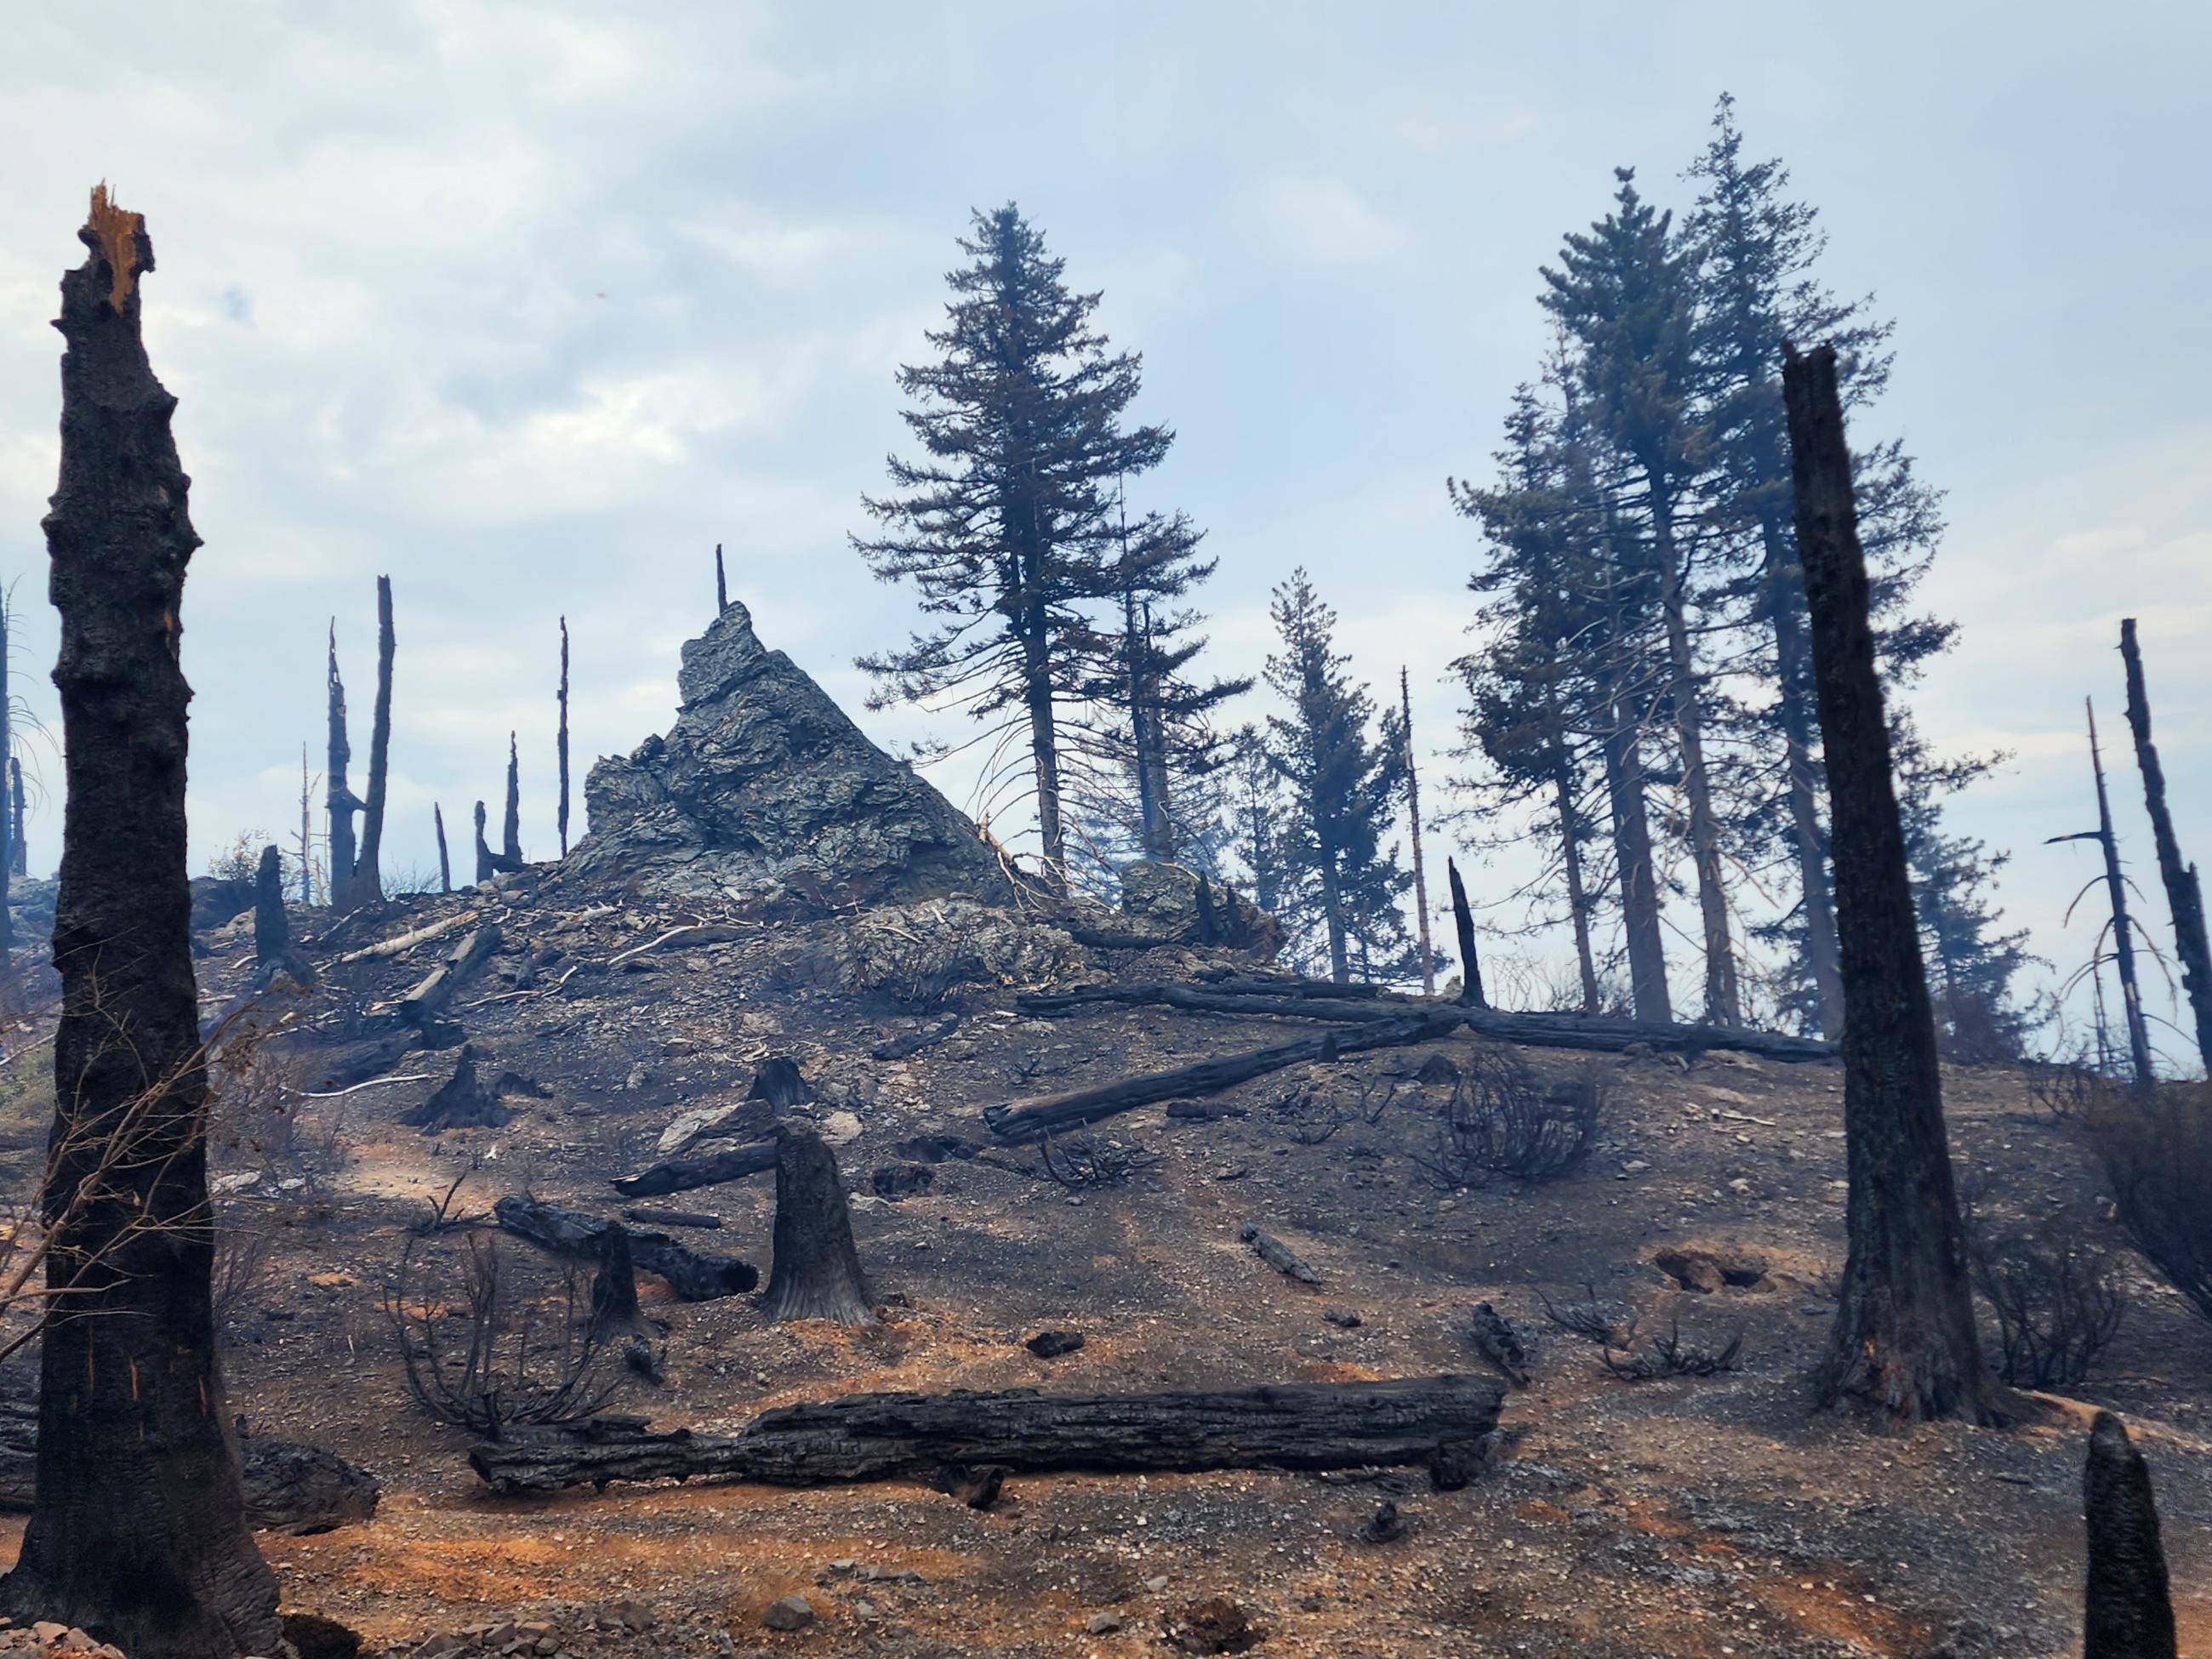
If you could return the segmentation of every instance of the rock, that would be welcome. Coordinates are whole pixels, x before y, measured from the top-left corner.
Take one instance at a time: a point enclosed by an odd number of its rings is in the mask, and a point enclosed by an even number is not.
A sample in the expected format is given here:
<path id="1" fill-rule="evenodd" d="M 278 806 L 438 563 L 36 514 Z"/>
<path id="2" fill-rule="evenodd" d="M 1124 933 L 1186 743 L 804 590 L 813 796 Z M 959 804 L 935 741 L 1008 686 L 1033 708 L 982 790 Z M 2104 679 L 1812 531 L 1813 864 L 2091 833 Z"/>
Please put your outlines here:
<path id="1" fill-rule="evenodd" d="M 1123 1628 L 1122 1620 L 1116 1615 L 1110 1613 L 1103 1612 L 1092 1614 L 1085 1622 L 1085 1633 L 1095 1636 L 1115 1633 Z"/>
<path id="2" fill-rule="evenodd" d="M 784 1632 L 792 1632 L 805 1628 L 814 1620 L 814 1609 L 804 1596 L 793 1594 L 771 1603 L 762 1614 L 762 1623 L 769 1629 Z"/>
<path id="3" fill-rule="evenodd" d="M 1323 1310 L 1323 1317 L 1328 1322 L 1340 1328 L 1348 1329 L 1359 1328 L 1364 1322 L 1361 1316 L 1348 1310 L 1333 1308 Z"/>
<path id="4" fill-rule="evenodd" d="M 1041 1330 L 1026 1340 L 1023 1346 L 1030 1352 L 1042 1358 L 1054 1358 L 1079 1350 L 1086 1345 L 1084 1334 L 1077 1331 L 1048 1328 Z"/>
<path id="5" fill-rule="evenodd" d="M 834 701 L 786 655 L 762 645 L 744 605 L 734 602 L 682 653 L 680 713 L 667 735 L 650 738 L 627 758 L 603 758 L 592 767 L 585 786 L 590 833 L 566 862 L 573 869 L 629 883 L 647 896 L 679 898 L 714 892 L 780 913 L 817 914 L 854 904 L 911 903 L 957 894 L 987 902 L 1011 901 L 1013 888 L 974 824 L 911 769 L 872 744 Z"/>
<path id="6" fill-rule="evenodd" d="M 909 1006 L 933 1006 L 963 984 L 1044 986 L 1067 981 L 1091 970 L 1091 958 L 1065 932 L 960 896 L 920 905 L 871 909 L 854 918 L 830 946 L 830 974 L 848 991 L 881 994 Z M 963 1048 L 957 1038 L 939 1046 L 940 1059 L 961 1059 Z"/>
<path id="7" fill-rule="evenodd" d="M 1462 1076 L 1461 1067 L 1449 1056 L 1443 1054 L 1432 1054 L 1426 1058 L 1415 1075 L 1415 1083 L 1425 1087 L 1447 1086 L 1457 1083 Z"/>
<path id="8" fill-rule="evenodd" d="M 847 1144 L 860 1136 L 863 1127 L 858 1116 L 849 1110 L 840 1109 L 827 1114 L 821 1121 L 818 1132 L 823 1140 L 833 1146 Z"/>
<path id="9" fill-rule="evenodd" d="M 1167 1574 L 1152 1576 L 1143 1581 L 1143 1587 L 1148 1593 L 1158 1594 L 1165 1590 L 1171 1581 Z"/>
<path id="10" fill-rule="evenodd" d="M 1243 1652 L 1257 1644 L 1262 1633 L 1251 1627 L 1247 1615 L 1238 1605 L 1225 1596 L 1214 1596 L 1191 1602 L 1168 1617 L 1164 1633 L 1170 1644 L 1181 1652 L 1199 1655 Z"/>
<path id="11" fill-rule="evenodd" d="M 1280 950 L 1284 936 L 1276 919 L 1224 884 L 1214 882 L 1179 864 L 1139 860 L 1121 869 L 1121 912 L 1130 931 L 1169 942 L 1217 945 L 1250 951 L 1269 960 Z"/>

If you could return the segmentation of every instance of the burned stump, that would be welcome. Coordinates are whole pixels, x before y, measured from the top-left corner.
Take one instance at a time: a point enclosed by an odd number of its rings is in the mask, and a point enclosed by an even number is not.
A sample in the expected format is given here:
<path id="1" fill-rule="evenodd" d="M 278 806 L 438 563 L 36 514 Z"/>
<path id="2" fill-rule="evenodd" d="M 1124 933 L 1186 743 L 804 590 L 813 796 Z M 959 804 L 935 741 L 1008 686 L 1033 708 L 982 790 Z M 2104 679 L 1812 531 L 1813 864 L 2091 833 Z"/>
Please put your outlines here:
<path id="1" fill-rule="evenodd" d="M 852 1327 L 876 1324 L 872 1295 L 860 1264 L 851 1230 L 848 1205 L 834 1154 L 818 1135 L 805 1128 L 785 1127 L 776 1139 L 776 1202 L 771 1272 L 763 1306 L 769 1319 L 779 1322 L 819 1317 Z"/>

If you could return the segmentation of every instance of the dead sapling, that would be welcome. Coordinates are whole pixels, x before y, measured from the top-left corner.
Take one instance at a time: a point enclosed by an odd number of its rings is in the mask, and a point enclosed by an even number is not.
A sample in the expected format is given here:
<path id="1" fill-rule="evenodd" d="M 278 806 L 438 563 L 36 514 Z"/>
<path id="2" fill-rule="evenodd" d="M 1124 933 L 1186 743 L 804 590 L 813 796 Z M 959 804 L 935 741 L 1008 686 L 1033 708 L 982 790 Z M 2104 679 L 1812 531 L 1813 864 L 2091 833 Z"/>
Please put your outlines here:
<path id="1" fill-rule="evenodd" d="M 1102 1140 L 1087 1124 L 1055 1139 L 1048 1132 L 1040 1133 L 1038 1144 L 1045 1173 L 1061 1186 L 1072 1191 L 1107 1188 L 1125 1184 L 1134 1173 L 1161 1162 L 1159 1156 L 1116 1141 Z"/>
<path id="2" fill-rule="evenodd" d="M 1706 1377 L 1734 1371 L 1741 1354 L 1744 1332 L 1739 1328 L 1718 1351 L 1681 1338 L 1678 1321 L 1671 1321 L 1668 1335 L 1655 1338 L 1640 1351 L 1632 1348 L 1619 1352 L 1608 1345 L 1601 1354 L 1607 1369 L 1622 1380 L 1638 1382 L 1679 1376 Z"/>

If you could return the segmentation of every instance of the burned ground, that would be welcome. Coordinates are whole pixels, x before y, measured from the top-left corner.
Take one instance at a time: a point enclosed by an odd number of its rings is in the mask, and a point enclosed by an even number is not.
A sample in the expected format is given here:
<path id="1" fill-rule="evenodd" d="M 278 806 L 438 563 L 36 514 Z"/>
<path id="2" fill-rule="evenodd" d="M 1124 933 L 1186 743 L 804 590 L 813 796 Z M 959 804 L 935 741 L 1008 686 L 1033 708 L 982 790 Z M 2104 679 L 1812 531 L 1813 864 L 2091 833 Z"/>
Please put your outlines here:
<path id="1" fill-rule="evenodd" d="M 325 1443 L 377 1474 L 386 1493 L 374 1521 L 307 1537 L 263 1535 L 291 1609 L 329 1614 L 396 1652 L 453 1632 L 453 1652 L 1054 1654 L 1148 1651 L 1193 1601 L 1228 1596 L 1277 1654 L 2019 1655 L 2069 1652 L 2079 1620 L 2081 1407 L 2008 1434 L 1943 1425 L 1900 1434 L 1808 1411 L 1803 1381 L 1828 1330 L 1844 1207 L 1839 1069 L 1732 1056 L 1524 1054 L 1540 1078 L 1598 1077 L 1607 1103 L 1592 1154 L 1560 1180 L 1440 1186 L 1434 1149 L 1468 1036 L 1288 1070 L 1214 1097 L 1204 1119 L 1145 1107 L 1054 1152 L 1105 1164 L 1109 1183 L 1070 1188 L 1033 1145 L 996 1142 L 979 1115 L 988 1104 L 1281 1039 L 1291 1022 L 1127 1008 L 1029 1018 L 976 957 L 941 997 L 926 974 L 899 980 L 908 1003 L 854 983 L 849 920 L 781 921 L 613 897 L 535 871 L 467 894 L 393 902 L 308 944 L 319 983 L 265 1006 L 250 1059 L 227 1069 L 216 1158 L 227 1224 L 272 1239 L 231 1304 L 227 1362 L 234 1406 L 258 1431 Z M 613 1407 L 664 1425 L 732 1429 L 764 1407 L 860 1390 L 1035 1388 L 1098 1391 L 1386 1377 L 1479 1369 L 1469 1310 L 1487 1300 L 1527 1340 L 1533 1383 L 1506 1400 L 1507 1452 L 1464 1491 L 1437 1493 L 1419 1472 L 1017 1476 L 988 1510 L 915 1483 L 788 1490 L 713 1483 L 495 1499 L 466 1466 L 467 1436 L 427 1421 L 406 1395 L 383 1301 L 414 1224 L 459 1176 L 462 1212 L 520 1191 L 606 1216 L 626 1206 L 607 1181 L 653 1162 L 678 1114 L 743 1103 L 760 1064 L 794 1060 L 813 1097 L 788 1109 L 836 1146 L 884 1322 L 866 1329 L 765 1322 L 749 1296 L 681 1304 L 642 1275 L 644 1312 L 663 1325 L 664 1385 L 628 1379 Z M 2185 1649 L 2212 1625 L 2201 1522 L 2212 1504 L 2203 1405 L 2212 1333 L 2130 1261 L 2129 1320 L 2080 1398 L 2127 1413 L 2150 1460 L 2166 1519 Z M 369 1086 L 331 1097 L 314 1075 L 421 979 L 457 935 L 347 963 L 341 956 L 471 909 L 500 926 L 501 947 L 452 1005 L 507 1121 L 427 1135 L 400 1122 L 451 1075 L 456 1050 L 410 1051 Z M 2079 1128 L 2039 1109 L 2017 1071 L 1990 1067 L 1947 1077 L 1955 1154 L 1992 1207 L 2106 1228 Z M 1541 1313 L 1588 1287 L 1639 1330 L 1741 1352 L 1722 1375 L 1628 1382 Z M 767 1265 L 773 1178 L 763 1175 L 641 1202 L 719 1218 L 684 1242 Z M 1229 957 L 1172 946 L 1143 953 L 1057 951 L 1047 977 L 1176 979 Z M 0 1133 L 10 1177 L 28 1181 L 46 1111 L 38 1050 L 18 1051 Z M 249 917 L 210 933 L 202 988 L 211 1015 L 230 1006 L 253 971 Z M 1313 1287 L 1275 1272 L 1239 1236 L 1257 1222 L 1320 1276 Z M 1044 1328 L 1082 1333 L 1081 1348 L 1048 1360 L 1022 1345 Z M 871 1054 L 957 1015 L 957 1027 L 902 1060 Z M 763 1619 L 796 1594 L 813 1617 L 787 1633 Z M 1369 1541 L 1386 1499 L 1408 1524 L 1393 1542 Z M 871 927 L 933 939 L 878 909 Z"/>

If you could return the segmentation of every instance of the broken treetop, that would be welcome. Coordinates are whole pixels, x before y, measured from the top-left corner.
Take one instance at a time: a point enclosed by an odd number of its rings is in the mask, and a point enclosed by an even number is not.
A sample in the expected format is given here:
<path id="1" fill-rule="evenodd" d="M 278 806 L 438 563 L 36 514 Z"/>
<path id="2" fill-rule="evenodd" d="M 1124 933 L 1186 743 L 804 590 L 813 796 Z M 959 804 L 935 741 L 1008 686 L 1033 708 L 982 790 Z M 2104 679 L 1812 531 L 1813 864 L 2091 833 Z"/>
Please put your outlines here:
<path id="1" fill-rule="evenodd" d="M 586 781 L 590 834 L 568 862 L 583 872 L 632 879 L 675 896 L 721 894 L 744 901 L 811 908 L 874 902 L 911 902 L 957 893 L 999 903 L 1012 896 L 995 856 L 969 819 L 921 777 L 871 743 L 834 701 L 785 654 L 761 645 L 744 605 L 732 602 L 704 635 L 684 646 L 680 713 L 667 736 L 650 738 L 627 758 L 601 758 Z"/>

